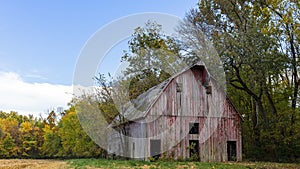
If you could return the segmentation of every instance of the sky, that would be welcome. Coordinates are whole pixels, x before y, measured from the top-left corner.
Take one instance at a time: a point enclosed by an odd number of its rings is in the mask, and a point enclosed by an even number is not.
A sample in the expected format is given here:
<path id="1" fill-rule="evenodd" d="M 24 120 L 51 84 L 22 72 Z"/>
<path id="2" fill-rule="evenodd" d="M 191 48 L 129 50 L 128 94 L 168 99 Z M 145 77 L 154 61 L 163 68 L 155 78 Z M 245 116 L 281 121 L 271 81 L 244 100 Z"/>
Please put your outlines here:
<path id="1" fill-rule="evenodd" d="M 73 89 L 72 87 L 75 65 L 81 50 L 91 36 L 98 30 L 104 26 L 119 18 L 138 13 L 151 12 L 159 12 L 173 15 L 183 18 L 190 9 L 196 6 L 197 0 L 116 0 L 102 1 L 90 0 L 86 1 L 72 0 L 45 0 L 41 1 L 35 0 L 0 0 L 0 110 L 5 111 L 16 111 L 22 114 L 30 114 L 37 115 L 45 113 L 50 109 L 61 107 L 67 108 L 67 103 L 71 100 Z"/>

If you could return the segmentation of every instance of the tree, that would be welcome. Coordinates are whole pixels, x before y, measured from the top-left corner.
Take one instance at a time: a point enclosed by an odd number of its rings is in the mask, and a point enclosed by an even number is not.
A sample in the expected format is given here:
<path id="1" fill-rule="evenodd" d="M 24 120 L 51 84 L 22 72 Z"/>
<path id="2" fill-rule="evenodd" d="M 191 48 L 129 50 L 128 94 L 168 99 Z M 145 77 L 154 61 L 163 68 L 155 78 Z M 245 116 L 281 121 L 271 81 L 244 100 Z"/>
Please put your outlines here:
<path id="1" fill-rule="evenodd" d="M 2 141 L 0 141 L 0 157 L 5 158 L 17 157 L 18 149 L 16 146 L 15 141 L 8 132 Z"/>
<path id="2" fill-rule="evenodd" d="M 17 120 L 10 117 L 9 118 L 9 114 L 7 113 L 2 112 L 2 118 L 0 118 L 0 156 L 6 158 L 17 157 L 19 154 L 21 148 L 20 147 L 20 134 L 18 130 L 18 124 Z"/>
<path id="3" fill-rule="evenodd" d="M 111 130 L 106 132 L 112 134 L 113 131 L 118 131 L 120 142 L 124 154 L 117 154 L 119 155 L 127 157 L 127 141 L 129 134 L 125 124 L 131 120 L 127 119 L 125 114 L 127 109 L 130 104 L 135 104 L 134 100 L 140 95 L 148 90 L 152 87 L 162 82 L 180 70 L 184 67 L 179 52 L 180 50 L 175 39 L 169 36 L 164 35 L 162 31 L 162 26 L 156 23 L 157 22 L 148 21 L 144 27 L 137 27 L 128 42 L 128 51 L 124 51 L 124 55 L 122 57 L 122 62 L 126 62 L 130 65 L 122 72 L 123 74 L 114 78 L 109 73 L 108 80 L 103 74 L 99 74 L 99 76 L 95 77 L 95 80 L 98 85 L 98 92 L 96 97 L 89 97 L 84 96 L 84 99 L 79 99 L 92 105 L 95 99 L 96 98 L 99 103 L 98 108 L 105 119 L 106 123 L 110 124 Z M 85 112 L 85 114 L 91 114 L 87 112 L 95 112 L 94 110 L 86 111 L 93 108 L 88 108 L 87 104 L 81 104 L 80 109 Z M 81 114 L 78 116 L 84 116 L 84 113 Z M 82 107 L 86 108 L 83 110 Z"/>
<path id="4" fill-rule="evenodd" d="M 65 117 L 64 115 L 58 125 L 59 128 L 58 133 L 59 137 L 61 138 L 61 142 L 62 148 L 59 153 L 60 156 L 71 157 L 86 157 L 99 156 L 100 150 L 98 149 L 100 149 L 91 139 L 82 128 L 76 114 L 76 112 L 71 111 L 67 111 Z"/>
<path id="5" fill-rule="evenodd" d="M 37 142 L 36 138 L 34 134 L 35 131 L 33 130 L 35 129 L 29 121 L 25 121 L 20 124 L 20 129 L 19 129 L 21 134 L 22 146 L 22 156 L 27 157 L 37 157 L 39 153 L 38 151 L 39 151 Z"/>
<path id="6" fill-rule="evenodd" d="M 41 151 L 42 155 L 46 156 L 47 157 L 53 158 L 54 157 L 58 157 L 58 154 L 61 149 L 62 149 L 61 140 L 60 136 L 58 134 L 58 130 L 57 126 L 51 126 L 47 124 L 46 124 L 43 129 L 44 133 L 43 137 L 44 141 L 43 146 L 42 144 Z"/>
<path id="7" fill-rule="evenodd" d="M 176 39 L 172 37 L 165 35 L 162 31 L 162 25 L 160 25 L 154 21 L 147 21 L 144 27 L 137 27 L 131 37 L 128 43 L 129 45 L 129 51 L 124 51 L 124 55 L 121 60 L 129 63 L 129 65 L 124 72 L 124 80 L 130 80 L 129 93 L 130 99 L 134 99 L 138 96 L 152 87 L 160 83 L 168 78 L 172 75 L 183 69 L 185 65 L 180 56 L 180 48 Z"/>

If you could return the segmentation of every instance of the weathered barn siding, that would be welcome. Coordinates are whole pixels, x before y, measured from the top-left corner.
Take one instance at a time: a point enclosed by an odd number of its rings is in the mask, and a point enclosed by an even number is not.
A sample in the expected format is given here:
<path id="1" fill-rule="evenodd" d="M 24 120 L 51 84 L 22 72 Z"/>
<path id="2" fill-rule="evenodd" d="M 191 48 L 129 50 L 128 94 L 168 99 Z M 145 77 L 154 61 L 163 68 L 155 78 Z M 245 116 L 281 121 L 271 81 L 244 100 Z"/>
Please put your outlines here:
<path id="1" fill-rule="evenodd" d="M 144 158 L 147 154 L 146 155 L 147 149 L 147 138 L 146 140 L 147 135 L 146 131 L 147 124 L 143 122 L 143 120 L 138 121 L 140 122 L 134 122 L 130 124 L 130 135 L 131 139 L 129 141 L 128 146 L 131 153 L 130 157 L 135 158 L 144 159 Z"/>
<path id="2" fill-rule="evenodd" d="M 232 107 L 226 99 L 226 94 L 222 91 L 218 91 L 216 84 L 211 81 L 209 85 L 212 86 L 212 93 L 207 95 L 204 83 L 206 74 L 200 69 L 193 69 L 193 70 L 185 72 L 174 78 L 168 85 L 152 106 L 146 118 L 146 122 L 148 122 L 147 132 L 151 139 L 160 139 L 162 143 L 162 151 L 172 149 L 175 156 L 175 158 L 182 157 L 184 158 L 189 157 L 189 149 L 186 148 L 189 146 L 189 140 L 199 140 L 200 144 L 200 161 L 227 161 L 227 141 L 237 141 L 237 160 L 241 160 L 241 145 L 240 120 L 237 113 Z M 200 126 L 200 134 L 189 134 L 189 122 L 198 122 Z M 175 91 L 178 84 L 181 84 L 182 90 L 179 94 Z M 174 147 L 169 147 L 169 145 L 177 145 Z M 148 146 L 148 154 L 150 150 L 150 146 Z"/>
<path id="3" fill-rule="evenodd" d="M 199 153 L 200 161 L 227 161 L 227 141 L 236 141 L 236 160 L 242 161 L 241 122 L 241 117 L 233 106 L 223 90 L 218 89 L 217 82 L 212 79 L 208 79 L 208 73 L 204 66 L 195 66 L 188 70 L 183 72 L 173 77 L 165 87 L 157 98 L 151 105 L 144 118 L 138 120 L 130 124 L 130 135 L 135 138 L 146 138 L 144 139 L 130 140 L 128 144 L 129 150 L 133 158 L 150 157 L 150 140 L 161 139 L 161 150 L 167 154 L 173 156 L 175 159 L 180 158 L 190 158 L 189 140 L 199 140 Z M 199 134 L 189 134 L 190 128 L 188 123 L 199 123 Z M 211 86 L 211 92 L 208 91 Z"/>

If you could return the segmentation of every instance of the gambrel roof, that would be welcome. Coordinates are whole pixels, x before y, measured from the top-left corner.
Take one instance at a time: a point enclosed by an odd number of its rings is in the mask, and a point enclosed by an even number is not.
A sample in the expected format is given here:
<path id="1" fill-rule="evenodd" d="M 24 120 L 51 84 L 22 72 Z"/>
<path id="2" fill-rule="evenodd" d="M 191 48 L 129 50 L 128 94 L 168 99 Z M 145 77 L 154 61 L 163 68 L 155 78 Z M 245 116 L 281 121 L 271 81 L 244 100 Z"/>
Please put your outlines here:
<path id="1" fill-rule="evenodd" d="M 213 79 L 208 72 L 205 66 L 202 62 L 198 63 L 188 67 L 177 73 L 172 76 L 158 85 L 154 86 L 145 92 L 129 102 L 128 102 L 123 106 L 125 107 L 123 115 L 128 121 L 133 121 L 144 118 L 146 117 L 153 104 L 154 104 L 159 97 L 172 80 L 183 73 L 193 68 L 194 67 L 201 67 L 205 72 L 205 79 L 201 80 L 203 85 L 208 85 L 209 79 Z M 235 110 L 239 115 L 242 118 L 241 116 L 233 105 L 230 99 L 226 96 L 228 100 Z M 114 126 L 120 124 L 119 122 L 118 124 L 118 117 L 117 119 L 116 117 Z"/>

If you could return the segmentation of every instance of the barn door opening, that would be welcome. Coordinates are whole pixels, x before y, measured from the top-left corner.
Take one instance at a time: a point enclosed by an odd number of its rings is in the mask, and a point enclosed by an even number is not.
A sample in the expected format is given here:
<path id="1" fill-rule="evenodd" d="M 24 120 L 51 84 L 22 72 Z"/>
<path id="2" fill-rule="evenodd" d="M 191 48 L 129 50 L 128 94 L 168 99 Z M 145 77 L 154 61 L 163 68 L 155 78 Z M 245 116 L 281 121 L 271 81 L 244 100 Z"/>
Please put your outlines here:
<path id="1" fill-rule="evenodd" d="M 198 161 L 200 156 L 199 155 L 199 140 L 189 140 L 190 157 L 192 160 L 196 160 Z"/>
<path id="2" fill-rule="evenodd" d="M 150 153 L 151 157 L 152 157 L 157 160 L 160 156 L 161 150 L 161 140 L 150 140 Z"/>
<path id="3" fill-rule="evenodd" d="M 227 151 L 228 161 L 236 161 L 236 141 L 227 141 Z"/>

